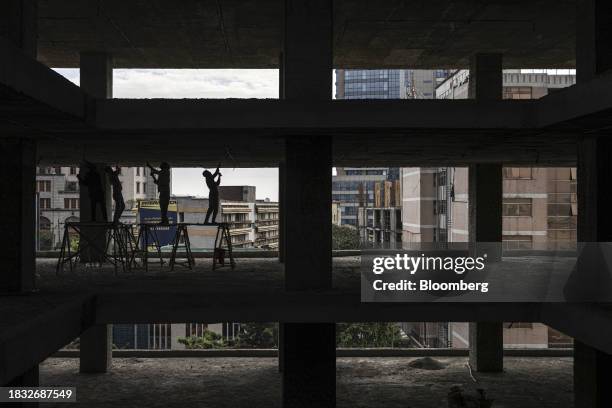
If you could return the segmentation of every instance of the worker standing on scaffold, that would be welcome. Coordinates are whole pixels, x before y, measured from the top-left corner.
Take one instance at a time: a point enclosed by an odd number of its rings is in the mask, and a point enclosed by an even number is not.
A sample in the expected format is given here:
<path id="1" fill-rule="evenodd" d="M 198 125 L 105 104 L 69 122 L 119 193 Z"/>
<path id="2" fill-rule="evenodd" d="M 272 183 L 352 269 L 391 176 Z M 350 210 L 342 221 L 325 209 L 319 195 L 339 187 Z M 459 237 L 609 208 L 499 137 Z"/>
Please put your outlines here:
<path id="1" fill-rule="evenodd" d="M 218 187 L 221 181 L 220 164 L 218 166 L 215 172 L 211 174 L 209 170 L 204 170 L 202 173 L 206 181 L 207 186 L 209 190 L 209 204 L 208 209 L 206 215 L 205 222 L 207 225 L 212 214 L 211 224 L 215 224 L 218 212 L 219 202 L 219 196 Z"/>
<path id="2" fill-rule="evenodd" d="M 113 219 L 113 223 L 118 224 L 121 216 L 125 209 L 125 204 L 124 199 L 122 193 L 122 185 L 118 175 L 122 172 L 120 166 L 116 166 L 115 171 L 111 166 L 106 166 L 105 170 L 109 177 L 112 188 L 112 196 L 115 203 L 115 209 Z"/>
<path id="3" fill-rule="evenodd" d="M 161 212 L 161 224 L 169 224 L 168 217 L 168 207 L 170 199 L 170 165 L 166 162 L 161 162 L 159 170 L 153 167 L 147 162 L 147 166 L 150 168 L 154 183 L 158 186 L 160 210 Z"/>

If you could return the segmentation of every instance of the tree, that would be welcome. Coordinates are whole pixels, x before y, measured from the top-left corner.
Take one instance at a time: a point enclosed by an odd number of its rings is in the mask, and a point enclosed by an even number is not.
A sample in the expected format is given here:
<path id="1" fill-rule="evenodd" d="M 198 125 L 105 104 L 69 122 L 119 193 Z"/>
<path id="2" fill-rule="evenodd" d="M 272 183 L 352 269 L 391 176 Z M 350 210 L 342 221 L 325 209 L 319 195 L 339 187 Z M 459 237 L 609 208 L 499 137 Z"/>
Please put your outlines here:
<path id="1" fill-rule="evenodd" d="M 48 230 L 40 230 L 39 233 L 39 244 L 40 250 L 48 250 L 52 249 L 54 237 L 52 231 Z"/>
<path id="2" fill-rule="evenodd" d="M 278 325 L 275 323 L 241 323 L 240 328 L 240 333 L 234 345 L 239 348 L 278 348 Z"/>
<path id="3" fill-rule="evenodd" d="M 185 345 L 185 349 L 213 349 L 224 348 L 228 346 L 223 337 L 207 329 L 202 333 L 202 336 L 191 336 L 177 339 L 179 343 Z"/>
<path id="4" fill-rule="evenodd" d="M 359 234 L 357 229 L 346 226 L 339 226 L 332 223 L 332 249 L 337 250 L 360 249 L 360 243 Z"/>
<path id="5" fill-rule="evenodd" d="M 340 347 L 359 347 L 363 348 L 370 347 L 393 347 L 396 342 L 400 339 L 400 328 L 394 323 L 381 322 L 383 323 L 338 323 L 336 330 L 336 344 Z"/>

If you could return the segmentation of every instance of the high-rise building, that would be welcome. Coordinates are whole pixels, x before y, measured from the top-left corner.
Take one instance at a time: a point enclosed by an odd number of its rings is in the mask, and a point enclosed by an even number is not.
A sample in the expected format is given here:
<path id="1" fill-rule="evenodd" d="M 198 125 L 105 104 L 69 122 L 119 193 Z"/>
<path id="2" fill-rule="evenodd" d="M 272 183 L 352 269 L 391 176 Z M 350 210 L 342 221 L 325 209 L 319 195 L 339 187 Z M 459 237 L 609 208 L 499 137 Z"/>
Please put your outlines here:
<path id="1" fill-rule="evenodd" d="M 352 168 L 338 167 L 335 174 L 332 178 L 332 199 L 340 208 L 340 225 L 349 225 L 357 228 L 359 219 L 359 207 L 375 207 L 375 195 L 376 183 L 387 181 L 397 180 L 397 168 L 378 167 L 376 168 Z"/>

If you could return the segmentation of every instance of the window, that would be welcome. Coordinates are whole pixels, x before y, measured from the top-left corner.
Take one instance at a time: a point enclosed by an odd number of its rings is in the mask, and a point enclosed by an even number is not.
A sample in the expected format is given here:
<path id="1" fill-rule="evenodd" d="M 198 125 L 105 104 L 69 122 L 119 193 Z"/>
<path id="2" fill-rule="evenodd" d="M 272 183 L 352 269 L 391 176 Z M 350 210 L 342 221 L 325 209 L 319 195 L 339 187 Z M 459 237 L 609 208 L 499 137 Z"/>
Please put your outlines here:
<path id="1" fill-rule="evenodd" d="M 64 198 L 64 208 L 67 209 L 79 209 L 80 205 L 79 206 L 79 198 Z"/>
<path id="2" fill-rule="evenodd" d="M 37 192 L 50 192 L 51 190 L 51 181 L 49 180 L 38 180 L 37 183 Z"/>
<path id="3" fill-rule="evenodd" d="M 77 174 L 76 167 L 71 166 L 70 169 L 70 175 L 75 175 Z"/>
<path id="4" fill-rule="evenodd" d="M 502 245 L 504 250 L 517 250 L 532 249 L 532 236 L 528 235 L 504 235 L 502 238 Z"/>
<path id="5" fill-rule="evenodd" d="M 140 193 L 140 182 L 136 182 L 136 193 Z"/>
<path id="6" fill-rule="evenodd" d="M 55 174 L 57 175 L 61 175 L 62 173 L 61 167 L 57 166 L 55 168 Z"/>
<path id="7" fill-rule="evenodd" d="M 503 175 L 504 179 L 532 179 L 532 168 L 522 167 L 503 167 Z"/>
<path id="8" fill-rule="evenodd" d="M 144 182 L 142 184 L 142 190 L 143 194 L 146 194 L 147 190 L 147 184 L 148 183 Z"/>
<path id="9" fill-rule="evenodd" d="M 50 209 L 51 207 L 51 199 L 49 198 L 40 198 L 39 205 L 41 210 L 42 209 Z"/>
<path id="10" fill-rule="evenodd" d="M 528 198 L 503 198 L 503 216 L 532 216 L 532 199 Z"/>
<path id="11" fill-rule="evenodd" d="M 140 167 L 136 167 L 136 175 L 139 176 L 140 176 Z"/>
<path id="12" fill-rule="evenodd" d="M 503 99 L 532 99 L 532 87 L 503 87 Z"/>

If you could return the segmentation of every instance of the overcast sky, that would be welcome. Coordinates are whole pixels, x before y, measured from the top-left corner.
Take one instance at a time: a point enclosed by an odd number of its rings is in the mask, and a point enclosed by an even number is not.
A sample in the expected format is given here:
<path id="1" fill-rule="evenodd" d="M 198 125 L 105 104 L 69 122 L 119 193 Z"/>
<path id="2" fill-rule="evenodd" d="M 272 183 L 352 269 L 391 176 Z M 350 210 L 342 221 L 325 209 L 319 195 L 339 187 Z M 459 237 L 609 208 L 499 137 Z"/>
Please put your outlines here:
<path id="1" fill-rule="evenodd" d="M 278 70 L 268 69 L 246 69 L 234 70 L 230 69 L 212 70 L 172 69 L 165 70 L 137 69 L 116 69 L 113 76 L 113 96 L 117 98 L 278 98 Z M 258 200 L 268 198 L 275 202 L 278 198 L 278 169 L 235 169 L 222 169 L 222 185 L 255 185 Z M 173 169 L 172 193 L 176 195 L 187 195 L 208 196 L 208 191 L 203 181 L 201 168 Z M 56 69 L 59 73 L 78 85 L 79 81 L 79 69 Z"/>

